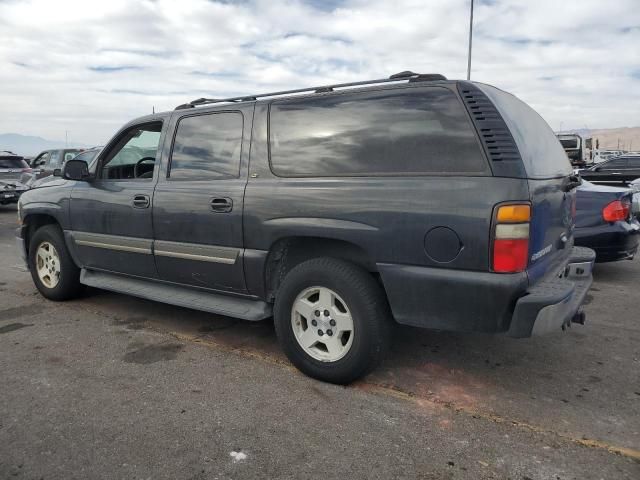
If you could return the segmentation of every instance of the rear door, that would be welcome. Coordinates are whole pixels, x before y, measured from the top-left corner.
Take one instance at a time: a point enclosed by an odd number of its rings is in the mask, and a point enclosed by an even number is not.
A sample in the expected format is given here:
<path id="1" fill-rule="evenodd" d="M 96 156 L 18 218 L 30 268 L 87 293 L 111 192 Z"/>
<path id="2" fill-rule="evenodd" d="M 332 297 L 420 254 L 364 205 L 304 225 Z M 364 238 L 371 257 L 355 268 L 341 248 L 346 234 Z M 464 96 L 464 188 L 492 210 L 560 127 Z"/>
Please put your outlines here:
<path id="1" fill-rule="evenodd" d="M 544 119 L 526 104 L 513 95 L 489 86 L 481 85 L 480 87 L 494 103 L 507 124 L 516 144 L 524 166 L 529 186 L 532 214 L 530 228 L 529 251 L 529 279 L 534 281 L 546 274 L 548 270 L 557 266 L 570 254 L 575 218 L 576 189 L 570 187 L 572 171 L 571 165 L 560 143 Z"/>
<path id="2" fill-rule="evenodd" d="M 167 281 L 210 289 L 237 292 L 246 292 L 243 268 L 243 246 L 242 223 L 244 192 L 247 181 L 247 167 L 253 105 L 232 110 L 179 114 L 174 114 L 171 125 L 172 138 L 166 139 L 171 151 L 155 191 L 153 209 L 154 240 L 154 255 L 160 279 Z"/>

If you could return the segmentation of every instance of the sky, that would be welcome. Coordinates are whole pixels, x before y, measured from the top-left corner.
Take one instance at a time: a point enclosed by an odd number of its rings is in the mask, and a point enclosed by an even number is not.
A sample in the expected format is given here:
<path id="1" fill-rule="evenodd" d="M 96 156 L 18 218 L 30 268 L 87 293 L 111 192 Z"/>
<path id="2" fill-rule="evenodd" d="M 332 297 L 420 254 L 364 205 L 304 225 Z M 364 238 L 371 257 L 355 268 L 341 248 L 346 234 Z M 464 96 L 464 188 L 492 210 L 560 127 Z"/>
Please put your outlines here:
<path id="1" fill-rule="evenodd" d="M 406 70 L 422 73 L 440 73 L 451 79 L 466 79 L 470 0 L 130 0 L 0 0 L 0 133 L 12 132 L 63 141 L 67 130 L 71 143 L 104 144 L 122 124 L 140 115 L 169 109 L 199 97 L 223 97 L 334 83 L 379 78 Z M 538 111 L 555 130 L 640 126 L 640 0 L 476 0 L 471 79 L 491 84 L 517 95 Z"/>

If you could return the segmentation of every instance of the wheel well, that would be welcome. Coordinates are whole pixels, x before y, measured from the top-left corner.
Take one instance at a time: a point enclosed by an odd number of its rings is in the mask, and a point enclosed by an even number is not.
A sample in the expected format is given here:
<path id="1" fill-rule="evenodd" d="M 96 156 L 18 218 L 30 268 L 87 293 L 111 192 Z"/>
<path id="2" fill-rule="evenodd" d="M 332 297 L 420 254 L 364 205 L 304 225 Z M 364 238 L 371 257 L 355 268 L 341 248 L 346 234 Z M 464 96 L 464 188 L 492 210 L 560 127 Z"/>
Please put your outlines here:
<path id="1" fill-rule="evenodd" d="M 290 270 L 304 261 L 321 257 L 331 257 L 345 260 L 360 266 L 378 277 L 376 264 L 362 247 L 346 241 L 316 237 L 288 237 L 277 241 L 270 248 L 266 263 L 265 272 L 266 299 L 273 300 L 280 284 Z"/>
<path id="2" fill-rule="evenodd" d="M 23 222 L 26 227 L 26 232 L 24 240 L 25 244 L 25 248 L 28 254 L 29 251 L 30 241 L 33 235 L 37 230 L 43 226 L 51 224 L 58 225 L 60 224 L 57 221 L 53 216 L 45 214 L 31 214 L 26 217 Z"/>

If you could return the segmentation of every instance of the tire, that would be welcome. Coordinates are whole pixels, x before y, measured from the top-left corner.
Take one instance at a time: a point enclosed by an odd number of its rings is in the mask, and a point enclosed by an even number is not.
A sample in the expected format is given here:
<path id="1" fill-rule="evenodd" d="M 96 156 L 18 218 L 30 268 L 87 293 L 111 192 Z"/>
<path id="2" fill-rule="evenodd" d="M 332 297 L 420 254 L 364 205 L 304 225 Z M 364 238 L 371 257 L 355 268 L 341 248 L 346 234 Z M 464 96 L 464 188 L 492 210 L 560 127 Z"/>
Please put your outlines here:
<path id="1" fill-rule="evenodd" d="M 348 384 L 369 373 L 380 363 L 389 346 L 391 331 L 391 317 L 385 293 L 368 271 L 342 260 L 331 258 L 318 258 L 303 262 L 292 269 L 284 279 L 277 293 L 274 308 L 274 322 L 277 336 L 281 347 L 289 359 L 299 370 L 313 378 L 335 384 Z M 346 332 L 349 326 L 348 316 L 352 322 L 351 334 Z M 325 309 L 328 297 L 330 307 Z M 304 349 L 302 343 L 311 346 Z"/>
<path id="2" fill-rule="evenodd" d="M 36 287 L 45 298 L 56 301 L 63 301 L 77 297 L 82 292 L 82 287 L 79 281 L 80 270 L 75 264 L 68 251 L 61 229 L 56 225 L 45 225 L 37 230 L 30 240 L 29 248 L 28 263 L 32 278 Z M 50 267 L 50 274 L 42 279 L 39 271 L 44 267 Z M 39 251 L 49 257 L 48 264 L 38 259 L 38 253 Z"/>

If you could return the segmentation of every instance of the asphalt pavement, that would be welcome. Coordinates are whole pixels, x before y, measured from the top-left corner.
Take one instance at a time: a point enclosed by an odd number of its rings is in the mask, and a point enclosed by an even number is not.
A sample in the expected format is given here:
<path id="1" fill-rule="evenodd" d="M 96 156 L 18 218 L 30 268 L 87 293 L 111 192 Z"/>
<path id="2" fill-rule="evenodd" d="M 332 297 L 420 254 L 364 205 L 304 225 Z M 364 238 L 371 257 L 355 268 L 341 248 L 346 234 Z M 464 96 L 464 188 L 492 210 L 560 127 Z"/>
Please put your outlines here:
<path id="1" fill-rule="evenodd" d="M 640 260 L 597 265 L 586 308 L 588 324 L 540 338 L 519 340 L 499 336 L 445 333 L 398 327 L 389 358 L 378 370 L 353 386 L 341 387 L 310 380 L 292 367 L 278 349 L 272 322 L 246 322 L 91 289 L 80 299 L 59 304 L 44 300 L 37 292 L 15 249 L 16 206 L 0 206 L 0 478 L 38 479 L 145 479 L 310 478 L 521 479 L 639 479 L 640 469 Z"/>

